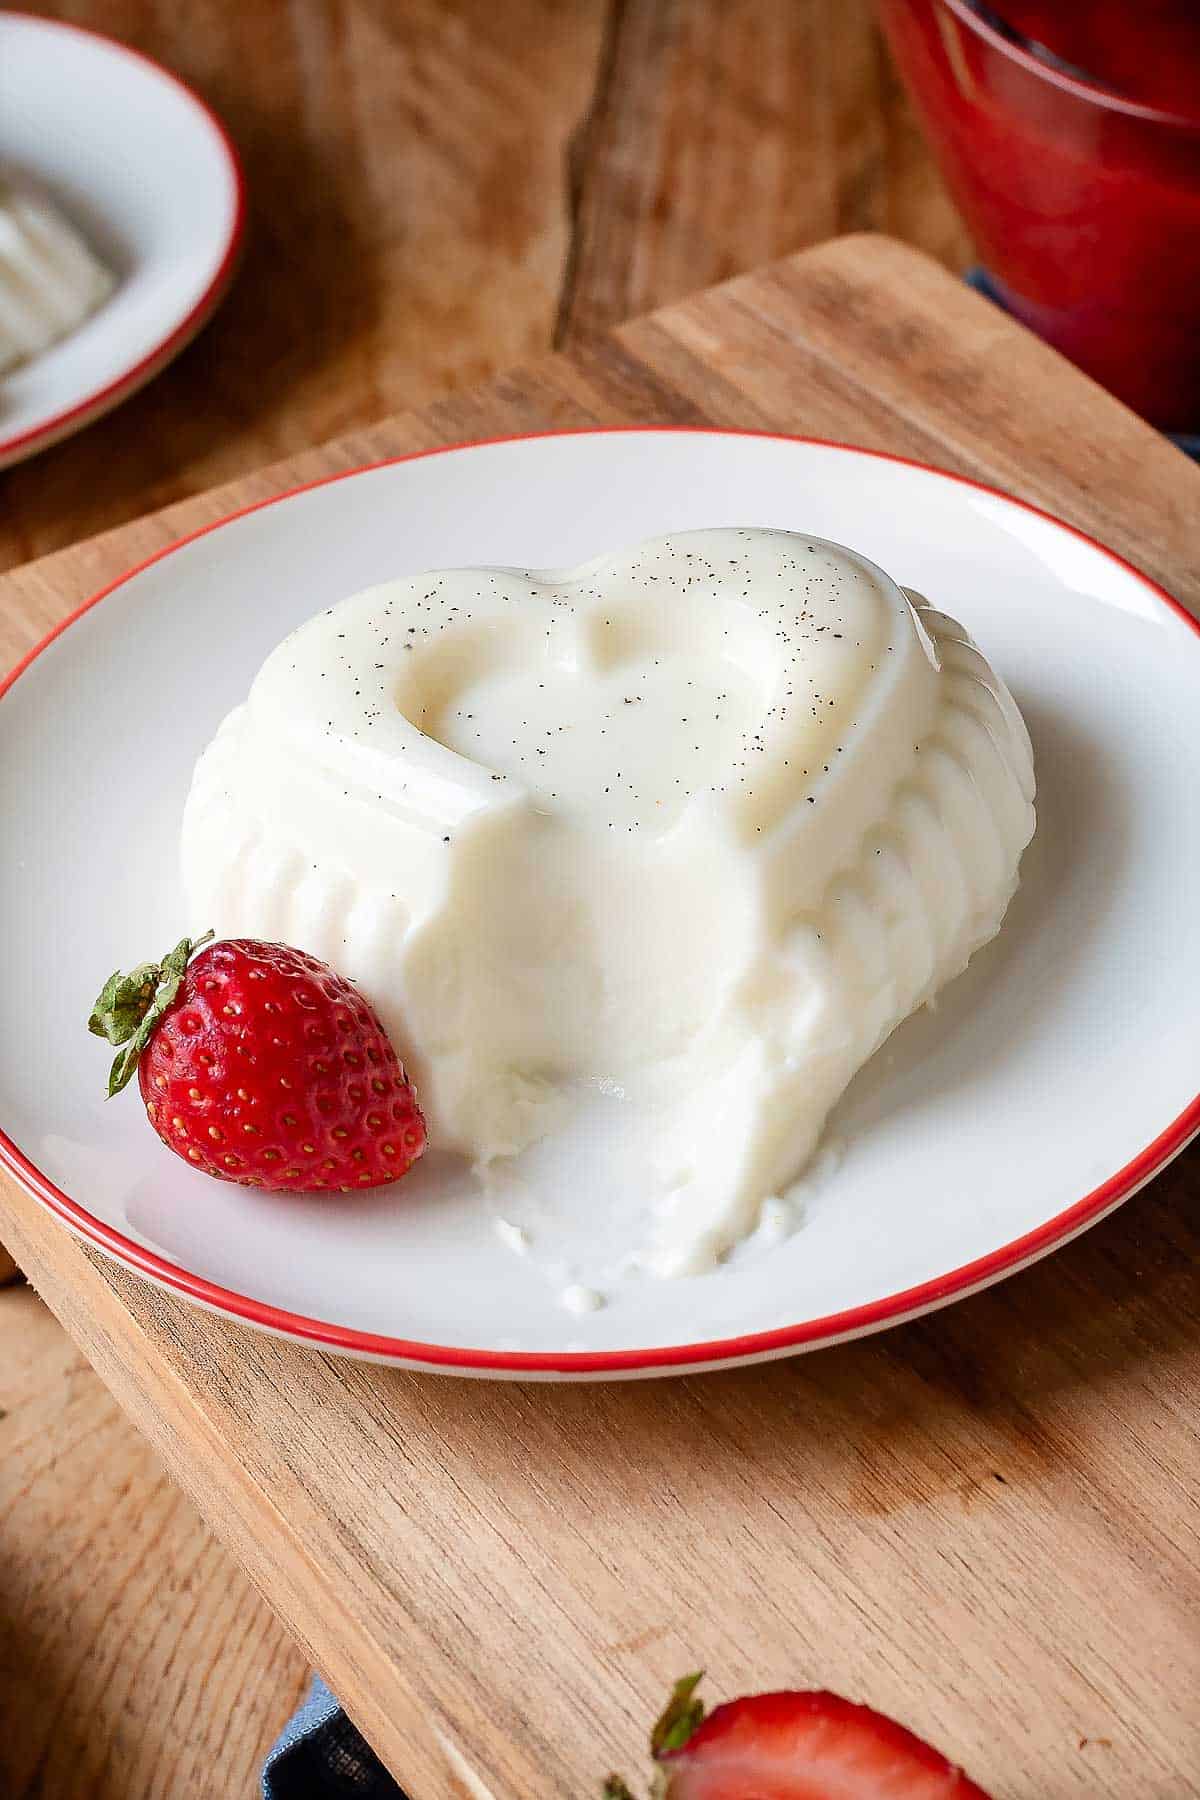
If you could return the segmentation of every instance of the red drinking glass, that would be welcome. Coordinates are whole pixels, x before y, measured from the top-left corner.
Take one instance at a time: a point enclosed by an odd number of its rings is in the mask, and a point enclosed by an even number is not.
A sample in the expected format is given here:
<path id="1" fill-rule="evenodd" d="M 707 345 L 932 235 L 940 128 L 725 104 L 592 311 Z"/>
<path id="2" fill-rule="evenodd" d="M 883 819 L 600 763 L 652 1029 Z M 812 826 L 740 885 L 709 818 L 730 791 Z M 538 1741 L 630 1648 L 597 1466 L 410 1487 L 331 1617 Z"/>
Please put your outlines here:
<path id="1" fill-rule="evenodd" d="M 1146 17 L 1127 0 L 1105 7 L 1104 57 L 1106 83 L 1122 72 L 1122 90 L 1076 73 L 1013 40 L 965 0 L 877 0 L 884 30 L 949 186 L 978 244 L 994 290 L 1011 312 L 1137 411 L 1166 430 L 1200 432 L 1200 59 L 1187 71 L 1192 51 L 1186 34 L 1171 40 L 1183 49 L 1166 56 L 1160 34 L 1152 66 L 1140 37 Z M 1164 70 L 1169 70 L 1172 95 L 1195 103 L 1181 111 L 1141 96 L 1164 94 Z M 1071 61 L 1088 51 L 1087 37 L 1049 47 Z M 1122 16 L 1130 49 L 1123 63 L 1114 36 Z M 989 0 L 1002 14 L 1005 0 Z"/>

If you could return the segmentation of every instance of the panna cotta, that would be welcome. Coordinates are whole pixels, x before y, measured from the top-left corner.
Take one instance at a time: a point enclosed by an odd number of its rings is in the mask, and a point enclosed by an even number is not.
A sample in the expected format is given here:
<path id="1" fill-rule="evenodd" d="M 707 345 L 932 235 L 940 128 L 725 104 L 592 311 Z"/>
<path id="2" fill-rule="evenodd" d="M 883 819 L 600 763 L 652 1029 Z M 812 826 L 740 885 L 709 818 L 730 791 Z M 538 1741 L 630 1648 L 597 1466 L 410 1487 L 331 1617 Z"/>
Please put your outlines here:
<path id="1" fill-rule="evenodd" d="M 0 174 L 0 373 L 16 367 L 75 329 L 109 296 L 115 280 L 60 210 L 38 190 L 6 181 Z"/>
<path id="2" fill-rule="evenodd" d="M 750 1230 L 811 1157 L 828 1113 L 858 1069 L 908 1014 L 932 998 L 1000 928 L 1034 824 L 1031 744 L 1013 699 L 961 627 L 852 550 L 799 533 L 723 528 L 661 537 L 568 571 L 469 569 L 410 576 L 349 598 L 304 625 L 276 649 L 198 763 L 182 829 L 183 877 L 193 925 L 293 943 L 358 982 L 379 1011 L 417 1086 L 432 1144 L 489 1165 L 567 1127 L 580 1095 L 601 1090 L 647 1123 L 645 1268 L 667 1276 L 706 1270 Z"/>

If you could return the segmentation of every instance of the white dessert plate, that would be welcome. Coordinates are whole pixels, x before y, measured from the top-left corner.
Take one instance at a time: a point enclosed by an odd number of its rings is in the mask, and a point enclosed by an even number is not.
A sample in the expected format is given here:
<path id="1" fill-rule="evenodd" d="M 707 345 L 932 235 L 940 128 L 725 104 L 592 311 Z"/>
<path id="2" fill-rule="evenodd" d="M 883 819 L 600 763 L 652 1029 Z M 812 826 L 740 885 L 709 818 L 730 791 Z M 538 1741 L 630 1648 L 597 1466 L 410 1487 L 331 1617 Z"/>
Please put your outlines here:
<path id="1" fill-rule="evenodd" d="M 239 160 L 224 128 L 204 103 L 176 77 L 136 51 L 84 28 L 18 13 L 0 12 L 0 165 L 42 183 L 118 278 L 114 293 L 92 316 L 63 340 L 0 379 L 0 468 L 22 460 L 101 416 L 158 373 L 195 335 L 219 303 L 232 276 L 244 228 L 245 198 Z"/>
<path id="2" fill-rule="evenodd" d="M 728 432 L 644 429 L 533 437 L 435 452 L 338 477 L 225 520 L 131 571 L 59 628 L 8 682 L 0 709 L 1 986 L 11 1027 L 0 1047 L 0 1153 L 13 1173 L 69 1227 L 142 1275 L 221 1313 L 335 1351 L 432 1370 L 555 1378 L 642 1375 L 775 1357 L 890 1325 L 978 1289 L 1063 1243 L 1126 1199 L 1200 1130 L 1200 627 L 1158 587 L 1103 547 L 1030 507 L 959 478 L 884 456 L 825 443 Z M 157 1143 L 135 1093 L 102 1100 L 107 1058 L 84 1021 L 109 970 L 161 952 L 182 933 L 175 863 L 180 814 L 195 757 L 280 637 L 318 609 L 387 576 L 478 562 L 568 567 L 625 541 L 716 523 L 798 528 L 851 544 L 961 618 L 1016 694 L 1037 754 L 1039 826 L 1005 927 L 929 1012 L 909 1020 L 851 1085 L 804 1187 L 800 1227 L 781 1243 L 751 1242 L 714 1273 L 672 1282 L 632 1277 L 610 1289 L 605 1307 L 577 1317 L 562 1308 L 564 1280 L 588 1284 L 596 1221 L 620 1219 L 622 1204 L 578 1151 L 565 1158 L 553 1256 L 514 1254 L 470 1182 L 431 1157 L 402 1184 L 370 1194 L 304 1201 L 254 1194 L 195 1174 Z"/>

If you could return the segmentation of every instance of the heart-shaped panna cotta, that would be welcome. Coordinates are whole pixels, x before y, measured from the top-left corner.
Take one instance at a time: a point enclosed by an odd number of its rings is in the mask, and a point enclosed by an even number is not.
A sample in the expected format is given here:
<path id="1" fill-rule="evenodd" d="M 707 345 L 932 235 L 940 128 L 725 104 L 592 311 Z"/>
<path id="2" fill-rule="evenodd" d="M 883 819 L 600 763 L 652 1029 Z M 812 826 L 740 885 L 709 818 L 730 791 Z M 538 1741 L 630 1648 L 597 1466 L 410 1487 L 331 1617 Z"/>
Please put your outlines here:
<path id="1" fill-rule="evenodd" d="M 642 1261 L 662 1275 L 705 1269 L 745 1233 L 809 1158 L 826 1116 L 859 1065 L 999 929 L 1034 822 L 1030 742 L 1011 697 L 960 628 L 852 551 L 802 534 L 729 528 L 664 537 L 562 573 L 479 568 L 409 577 L 350 598 L 301 627 L 275 651 L 199 762 L 183 825 L 184 877 L 193 923 L 285 941 L 321 956 L 364 987 L 414 1076 L 434 1144 L 488 1164 L 563 1128 L 580 1096 L 600 1088 L 636 1115 L 653 1150 L 643 1171 L 650 1217 Z"/>

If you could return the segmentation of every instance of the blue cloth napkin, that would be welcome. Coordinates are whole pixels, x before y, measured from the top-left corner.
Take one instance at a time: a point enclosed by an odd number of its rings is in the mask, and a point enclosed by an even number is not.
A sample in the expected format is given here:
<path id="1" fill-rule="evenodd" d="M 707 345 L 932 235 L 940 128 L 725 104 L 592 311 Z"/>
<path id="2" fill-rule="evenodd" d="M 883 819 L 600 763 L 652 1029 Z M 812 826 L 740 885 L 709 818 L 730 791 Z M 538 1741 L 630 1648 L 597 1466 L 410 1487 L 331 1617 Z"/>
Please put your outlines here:
<path id="1" fill-rule="evenodd" d="M 315 1674 L 309 1693 L 280 1736 L 265 1761 L 261 1785 L 263 1800 L 406 1800 L 402 1791 L 352 1724 L 320 1677 Z"/>

